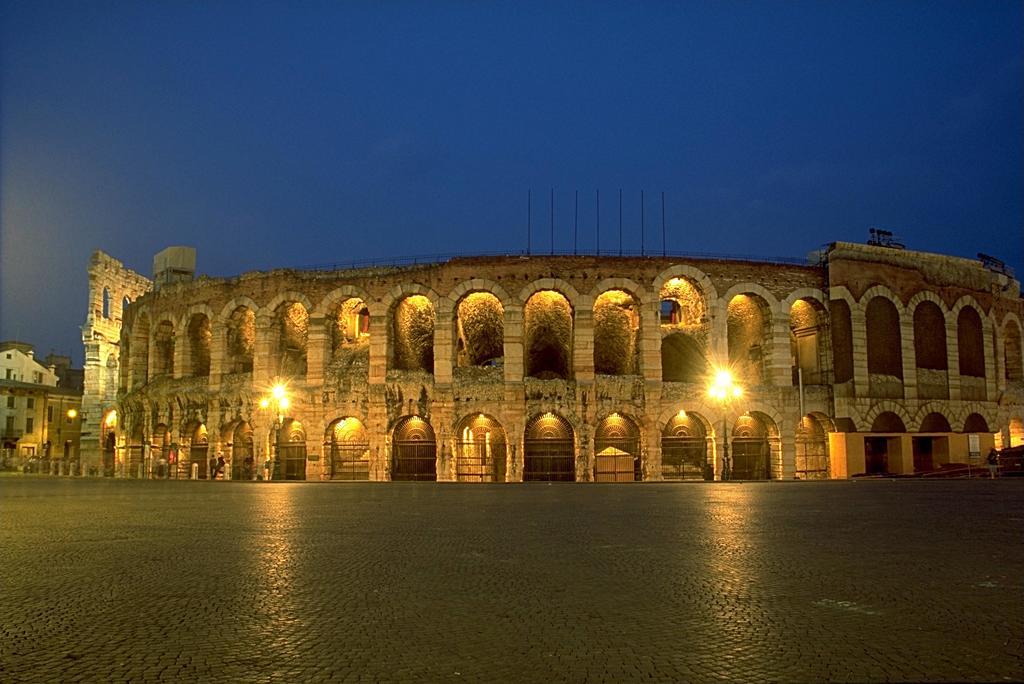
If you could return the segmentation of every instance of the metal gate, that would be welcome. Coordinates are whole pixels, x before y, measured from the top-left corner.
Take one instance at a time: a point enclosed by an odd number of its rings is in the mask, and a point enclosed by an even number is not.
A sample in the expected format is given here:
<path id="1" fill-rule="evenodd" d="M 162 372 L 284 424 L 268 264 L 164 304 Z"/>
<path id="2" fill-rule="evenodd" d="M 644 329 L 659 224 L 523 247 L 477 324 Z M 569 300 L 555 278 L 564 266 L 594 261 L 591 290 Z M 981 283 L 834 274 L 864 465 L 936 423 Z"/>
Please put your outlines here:
<path id="1" fill-rule="evenodd" d="M 566 439 L 526 438 L 524 442 L 524 481 L 575 481 L 575 460 L 573 439 Z"/>
<path id="2" fill-rule="evenodd" d="M 305 442 L 288 442 L 277 444 L 277 471 L 274 479 L 295 480 L 306 480 L 306 447 Z"/>
<path id="3" fill-rule="evenodd" d="M 436 481 L 436 445 L 433 441 L 417 440 L 402 440 L 393 442 L 392 466 L 391 479 L 395 481 Z"/>
<path id="4" fill-rule="evenodd" d="M 826 443 L 822 440 L 810 440 L 798 438 L 795 443 L 795 478 L 800 479 L 812 480 L 823 479 L 828 479 L 828 460 Z"/>
<path id="5" fill-rule="evenodd" d="M 662 438 L 662 475 L 665 480 L 688 480 L 713 479 L 713 470 L 709 473 L 710 464 L 707 457 L 707 440 L 703 437 L 676 436 Z"/>
<path id="6" fill-rule="evenodd" d="M 762 438 L 735 437 L 732 442 L 732 449 L 731 480 L 765 480 L 770 479 L 768 467 L 769 463 L 769 449 L 767 440 Z"/>
<path id="7" fill-rule="evenodd" d="M 610 447 L 624 452 L 632 456 L 632 473 L 634 481 L 642 481 L 642 476 L 640 454 L 640 442 L 639 438 L 631 437 L 619 437 L 604 437 L 595 439 L 595 455 L 599 454 L 606 449 Z"/>
<path id="8" fill-rule="evenodd" d="M 504 442 L 491 442 L 479 439 L 474 441 L 457 441 L 456 446 L 456 477 L 459 482 L 505 482 L 506 451 Z"/>
<path id="9" fill-rule="evenodd" d="M 189 457 L 190 465 L 198 465 L 198 473 L 197 477 L 200 479 L 207 479 L 209 475 L 208 470 L 208 444 L 206 443 L 192 445 L 189 450 Z M 191 477 L 191 471 L 188 476 Z"/>
<path id="10" fill-rule="evenodd" d="M 329 450 L 332 480 L 359 480 L 364 481 L 369 479 L 369 442 L 334 442 L 327 445 Z"/>

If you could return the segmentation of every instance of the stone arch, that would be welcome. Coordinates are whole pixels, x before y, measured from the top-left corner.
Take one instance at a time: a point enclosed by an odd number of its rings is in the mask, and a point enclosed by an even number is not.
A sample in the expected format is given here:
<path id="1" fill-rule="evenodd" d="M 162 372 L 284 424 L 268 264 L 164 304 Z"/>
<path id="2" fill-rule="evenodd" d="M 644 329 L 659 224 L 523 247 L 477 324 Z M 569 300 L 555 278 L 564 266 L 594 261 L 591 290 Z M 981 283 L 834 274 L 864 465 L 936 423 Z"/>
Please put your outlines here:
<path id="1" fill-rule="evenodd" d="M 771 358 L 772 342 L 772 300 L 765 299 L 761 294 L 749 288 L 731 295 L 727 300 L 727 327 L 728 361 L 734 375 L 742 382 L 749 385 L 762 385 L 768 383 L 768 367 Z M 741 286 L 730 288 L 730 294 Z M 758 285 L 758 290 L 765 290 Z"/>
<path id="2" fill-rule="evenodd" d="M 957 307 L 956 321 L 958 345 L 959 372 L 962 377 L 985 378 L 984 324 L 978 310 L 968 303 Z M 984 397 L 968 397 L 976 400 Z"/>
<path id="3" fill-rule="evenodd" d="M 780 301 L 779 306 L 781 311 L 785 311 L 791 309 L 794 303 L 800 300 L 808 300 L 813 302 L 822 310 L 827 310 L 827 303 L 829 299 L 820 289 L 803 287 L 794 290 L 784 299 Z"/>
<path id="4" fill-rule="evenodd" d="M 158 377 L 162 375 L 173 375 L 176 343 L 175 337 L 176 331 L 175 322 L 166 314 L 156 319 L 152 334 L 153 354 L 153 367 L 151 371 L 151 377 Z"/>
<path id="5" fill-rule="evenodd" d="M 369 436 L 363 420 L 354 416 L 337 417 L 330 422 L 325 430 L 324 441 L 324 454 L 329 463 L 331 480 L 368 480 L 370 467 L 370 449 Z"/>
<path id="6" fill-rule="evenodd" d="M 963 433 L 978 433 L 985 434 L 993 432 L 990 428 L 991 423 L 986 417 L 979 412 L 973 412 L 966 417 L 963 428 Z"/>
<path id="7" fill-rule="evenodd" d="M 527 422 L 524 431 L 524 481 L 576 481 L 575 446 L 575 431 L 572 425 L 564 416 L 551 412 L 533 415 Z"/>
<path id="8" fill-rule="evenodd" d="M 738 416 L 733 423 L 731 434 L 731 468 L 730 479 L 741 480 L 767 480 L 777 476 L 772 450 L 772 441 L 778 444 L 778 423 L 765 413 L 754 410 Z M 722 438 L 729 439 L 729 435 Z"/>
<path id="9" fill-rule="evenodd" d="M 865 306 L 873 299 L 877 297 L 882 297 L 889 300 L 896 308 L 901 317 L 905 314 L 905 307 L 898 295 L 888 287 L 880 284 L 876 284 L 866 289 L 859 299 L 859 303 Z"/>
<path id="10" fill-rule="evenodd" d="M 307 460 L 306 451 L 306 430 L 302 423 L 294 418 L 285 418 L 283 422 L 279 428 L 271 428 L 273 437 L 276 443 L 276 453 L 274 479 L 293 480 L 305 480 Z"/>
<path id="11" fill-rule="evenodd" d="M 240 419 L 230 425 L 230 430 L 222 434 L 226 439 L 226 446 L 228 450 L 228 461 L 230 465 L 232 480 L 253 480 L 256 474 L 254 443 L 254 432 L 250 422 Z"/>
<path id="12" fill-rule="evenodd" d="M 217 323 L 221 325 L 226 325 L 233 313 L 240 307 L 245 307 L 252 311 L 254 315 L 260 313 L 261 307 L 255 301 L 248 297 L 243 295 L 239 295 L 232 298 L 220 311 L 216 318 Z"/>
<path id="13" fill-rule="evenodd" d="M 789 327 L 792 374 L 793 385 L 814 385 L 827 384 L 827 376 L 825 371 L 828 367 L 828 313 L 822 301 L 815 296 L 795 298 L 789 306 Z M 813 291 L 808 290 L 813 296 Z"/>
<path id="14" fill-rule="evenodd" d="M 594 299 L 593 310 L 593 327 L 594 331 L 593 358 L 595 373 L 607 375 L 634 375 L 639 373 L 640 362 L 641 310 L 641 302 L 630 292 L 620 289 L 610 289 L 602 292 Z"/>
<path id="15" fill-rule="evenodd" d="M 595 481 L 618 481 L 629 480 L 642 481 L 641 444 L 641 427 L 636 418 L 625 413 L 612 412 L 597 422 L 594 432 Z M 627 459 L 622 454 L 628 455 Z"/>
<path id="16" fill-rule="evenodd" d="M 297 303 L 302 305 L 308 315 L 313 309 L 308 297 L 302 293 L 297 291 L 286 291 L 277 295 L 264 306 L 256 311 L 257 315 L 262 315 L 270 317 L 274 317 L 279 307 L 285 303 Z"/>
<path id="17" fill-rule="evenodd" d="M 885 401 L 879 402 L 872 406 L 870 410 L 862 416 L 861 431 L 872 432 L 872 426 L 880 414 L 889 412 L 895 414 L 900 420 L 905 427 L 914 423 L 901 402 Z"/>
<path id="18" fill-rule="evenodd" d="M 710 422 L 700 412 L 680 410 L 669 414 L 665 420 L 659 420 L 659 429 L 661 440 L 661 475 L 664 480 L 713 480 L 713 466 L 710 460 L 709 441 L 712 431 Z"/>
<path id="19" fill-rule="evenodd" d="M 523 314 L 524 346 L 524 376 L 545 379 L 557 378 L 567 380 L 573 377 L 573 351 L 575 310 L 571 299 L 558 289 L 535 290 L 526 301 Z"/>
<path id="20" fill-rule="evenodd" d="M 903 433 L 907 432 L 906 421 L 894 411 L 880 411 L 874 418 L 871 425 L 870 432 L 877 433 Z"/>
<path id="21" fill-rule="evenodd" d="M 750 281 L 738 283 L 729 288 L 722 298 L 722 302 L 728 305 L 729 302 L 738 295 L 756 295 L 764 301 L 768 311 L 769 319 L 779 310 L 779 303 L 777 298 L 766 288 L 762 285 Z"/>
<path id="22" fill-rule="evenodd" d="M 210 373 L 212 337 L 211 317 L 208 307 L 196 307 L 183 317 L 182 329 L 186 331 L 188 355 L 188 366 L 185 370 L 185 374 L 197 377 L 208 377 Z"/>
<path id="23" fill-rule="evenodd" d="M 456 315 L 452 318 L 454 343 L 453 347 L 455 368 L 482 366 L 496 366 L 503 363 L 504 355 L 504 335 L 505 309 L 500 298 L 491 292 L 483 290 L 468 290 L 452 303 Z"/>
<path id="24" fill-rule="evenodd" d="M 1009 447 L 1016 447 L 1024 445 L 1024 419 L 1021 415 L 1010 416 L 1008 423 L 1009 443 Z"/>
<path id="25" fill-rule="evenodd" d="M 526 285 L 520 290 L 518 301 L 521 302 L 524 308 L 529 299 L 535 294 L 542 291 L 554 291 L 559 293 L 566 298 L 571 308 L 575 311 L 580 304 L 581 296 L 579 292 L 569 283 L 559 278 L 543 278 L 532 281 Z"/>
<path id="26" fill-rule="evenodd" d="M 415 415 L 410 415 L 399 418 L 392 431 L 391 479 L 396 481 L 405 480 L 437 480 L 436 456 L 437 452 L 436 436 L 432 427 L 426 419 Z"/>
<path id="27" fill-rule="evenodd" d="M 867 343 L 867 363 L 869 375 L 888 376 L 903 381 L 902 350 L 902 336 L 900 324 L 900 308 L 887 296 L 880 294 L 867 300 L 865 308 L 865 320 Z M 898 394 L 902 397 L 902 385 Z"/>
<path id="28" fill-rule="evenodd" d="M 815 480 L 828 479 L 830 471 L 828 441 L 828 432 L 832 429 L 830 419 L 822 414 L 812 412 L 802 417 L 797 422 L 794 434 L 795 458 L 794 475 L 795 479 L 804 480 Z"/>
<path id="29" fill-rule="evenodd" d="M 311 317 L 321 317 L 329 315 L 338 305 L 348 299 L 354 298 L 362 300 L 372 315 L 374 306 L 373 300 L 363 288 L 353 285 L 346 284 L 338 287 L 332 290 L 324 296 L 310 313 Z"/>
<path id="30" fill-rule="evenodd" d="M 684 278 L 696 285 L 703 295 L 706 306 L 713 302 L 718 300 L 718 293 L 711 280 L 703 271 L 692 266 L 681 264 L 675 264 L 667 268 L 657 275 L 652 283 L 652 292 L 660 293 L 665 283 L 673 278 Z"/>
<path id="31" fill-rule="evenodd" d="M 943 413 L 939 411 L 933 411 L 924 415 L 919 424 L 916 432 L 921 433 L 948 433 L 952 431 L 949 421 Z"/>
<path id="32" fill-rule="evenodd" d="M 455 437 L 455 480 L 462 482 L 504 482 L 506 478 L 507 446 L 507 435 L 505 429 L 499 420 L 491 415 L 483 413 L 471 413 L 458 420 L 455 424 L 453 433 Z"/>
<path id="33" fill-rule="evenodd" d="M 1014 382 L 1024 381 L 1024 356 L 1022 356 L 1022 338 L 1020 322 L 1015 316 L 1009 315 L 1004 318 L 1002 327 L 1004 365 L 1004 378 L 1009 381 Z"/>
<path id="34" fill-rule="evenodd" d="M 507 292 L 500 284 L 495 281 L 483 278 L 475 278 L 458 283 L 450 290 L 447 296 L 451 304 L 453 310 L 460 300 L 469 294 L 476 292 L 487 292 L 495 296 L 501 304 L 503 309 L 507 309 L 515 304 Z"/>
<path id="35" fill-rule="evenodd" d="M 620 290 L 630 295 L 642 309 L 648 303 L 646 292 L 642 286 L 629 278 L 619 277 L 604 278 L 594 286 L 589 293 L 588 297 L 591 301 L 595 301 L 602 294 L 610 290 Z"/>

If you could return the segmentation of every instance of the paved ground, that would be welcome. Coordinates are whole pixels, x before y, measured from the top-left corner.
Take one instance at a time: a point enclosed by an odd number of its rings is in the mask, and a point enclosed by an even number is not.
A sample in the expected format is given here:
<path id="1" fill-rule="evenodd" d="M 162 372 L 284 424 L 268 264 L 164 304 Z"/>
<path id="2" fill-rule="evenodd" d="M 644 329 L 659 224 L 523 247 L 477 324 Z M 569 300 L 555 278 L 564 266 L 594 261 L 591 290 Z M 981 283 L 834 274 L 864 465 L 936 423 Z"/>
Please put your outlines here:
<path id="1" fill-rule="evenodd" d="M 734 680 L 754 681 L 1021 680 L 1024 673 L 1024 481 L 881 482 L 643 485 L 493 485 L 161 482 L 11 477 L 0 479 L 0 681 L 153 680 L 537 681 Z"/>

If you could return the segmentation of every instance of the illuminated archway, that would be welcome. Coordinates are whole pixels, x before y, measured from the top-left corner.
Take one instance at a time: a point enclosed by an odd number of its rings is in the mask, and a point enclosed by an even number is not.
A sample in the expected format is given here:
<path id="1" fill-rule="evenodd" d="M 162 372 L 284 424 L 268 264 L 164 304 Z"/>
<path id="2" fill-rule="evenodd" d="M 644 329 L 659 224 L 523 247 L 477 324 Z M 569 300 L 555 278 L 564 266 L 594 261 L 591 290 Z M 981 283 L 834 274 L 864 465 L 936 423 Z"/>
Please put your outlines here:
<path id="1" fill-rule="evenodd" d="M 304 428 L 298 420 L 287 418 L 276 432 L 276 459 L 274 479 L 295 480 L 306 480 L 306 436 Z"/>
<path id="2" fill-rule="evenodd" d="M 190 370 L 190 375 L 197 377 L 209 377 L 210 370 L 212 333 L 209 319 L 205 314 L 197 313 L 190 318 L 187 329 Z"/>
<path id="3" fill-rule="evenodd" d="M 642 480 L 641 448 L 640 429 L 633 419 L 621 413 L 612 413 L 597 424 L 594 439 L 595 469 L 595 481 L 616 481 L 629 480 L 638 481 Z"/>
<path id="4" fill-rule="evenodd" d="M 436 436 L 429 422 L 418 416 L 412 415 L 399 420 L 393 429 L 391 475 L 392 481 L 429 481 L 436 480 L 436 455 L 437 451 Z"/>
<path id="5" fill-rule="evenodd" d="M 234 425 L 229 434 L 231 439 L 229 456 L 231 467 L 231 478 L 237 480 L 252 480 L 255 476 L 256 469 L 254 447 L 253 429 L 248 422 L 241 420 Z"/>
<path id="6" fill-rule="evenodd" d="M 707 420 L 695 413 L 681 411 L 667 422 L 661 434 L 662 478 L 668 480 L 713 480 L 713 467 L 708 458 L 707 431 L 705 427 Z"/>
<path id="7" fill-rule="evenodd" d="M 225 365 L 226 373 L 252 373 L 253 365 L 255 342 L 255 312 L 243 304 L 234 309 L 227 322 L 227 361 Z"/>
<path id="8" fill-rule="evenodd" d="M 795 478 L 806 480 L 828 479 L 829 473 L 828 440 L 826 426 L 814 415 L 809 414 L 802 417 L 797 426 L 795 437 Z"/>
<path id="9" fill-rule="evenodd" d="M 211 474 L 209 468 L 209 447 L 208 432 L 205 424 L 199 423 L 190 431 L 189 456 L 189 462 L 190 470 L 196 470 L 198 479 L 208 479 Z"/>
<path id="10" fill-rule="evenodd" d="M 504 356 L 504 310 L 500 301 L 495 295 L 489 292 L 473 292 L 460 299 L 456 307 L 455 328 L 455 367 L 490 367 L 500 365 Z"/>
<path id="11" fill-rule="evenodd" d="M 571 379 L 572 370 L 573 310 L 567 298 L 559 292 L 552 290 L 545 290 L 534 293 L 527 301 L 524 311 L 525 353 L 525 366 L 526 376 L 542 379 Z"/>
<path id="12" fill-rule="evenodd" d="M 608 290 L 597 297 L 593 308 L 594 326 L 594 348 L 593 357 L 595 373 L 609 375 L 630 375 L 639 373 L 639 350 L 640 322 L 639 305 L 633 296 L 621 290 Z"/>
<path id="13" fill-rule="evenodd" d="M 568 421 L 559 415 L 550 412 L 533 417 L 527 425 L 524 435 L 524 481 L 576 481 L 575 469 L 574 430 Z"/>
<path id="14" fill-rule="evenodd" d="M 352 417 L 344 417 L 333 420 L 326 430 L 324 447 L 324 451 L 329 460 L 331 480 L 369 480 L 369 441 L 365 427 L 359 419 Z"/>
<path id="15" fill-rule="evenodd" d="M 731 452 L 731 480 L 764 480 L 771 479 L 771 452 L 769 442 L 769 428 L 763 416 L 750 413 L 738 417 L 732 429 Z"/>
<path id="16" fill-rule="evenodd" d="M 506 438 L 504 429 L 496 419 L 481 413 L 464 417 L 456 427 L 456 477 L 457 481 L 476 482 L 504 482 L 506 470 Z"/>
<path id="17" fill-rule="evenodd" d="M 729 301 L 727 309 L 727 335 L 729 364 L 738 380 L 748 385 L 761 385 L 767 383 L 766 360 L 769 356 L 771 329 L 770 311 L 767 302 L 757 294 L 738 294 Z"/>
<path id="18" fill-rule="evenodd" d="M 434 349 L 433 345 L 435 318 L 434 306 L 425 295 L 413 294 L 403 298 L 394 306 L 390 323 L 391 345 L 391 369 L 403 371 L 418 371 L 432 374 L 434 370 Z"/>

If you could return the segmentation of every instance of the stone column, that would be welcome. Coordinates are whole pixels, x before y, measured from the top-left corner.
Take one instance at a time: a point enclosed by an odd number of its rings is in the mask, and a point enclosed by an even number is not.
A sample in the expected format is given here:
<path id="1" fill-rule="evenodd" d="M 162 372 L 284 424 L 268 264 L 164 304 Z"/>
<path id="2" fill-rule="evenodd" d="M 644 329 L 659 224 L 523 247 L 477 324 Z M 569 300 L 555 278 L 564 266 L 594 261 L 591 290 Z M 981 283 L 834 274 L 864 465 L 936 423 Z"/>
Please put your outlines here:
<path id="1" fill-rule="evenodd" d="M 795 434 L 791 431 L 784 430 L 782 425 L 779 425 L 780 435 L 779 442 L 781 454 L 782 470 L 782 479 L 787 480 L 792 480 L 795 476 Z"/>
<path id="2" fill-rule="evenodd" d="M 851 311 L 851 327 L 855 396 L 869 396 L 869 376 L 867 358 L 867 348 L 866 317 L 864 307 L 859 304 L 850 307 Z"/>
<path id="3" fill-rule="evenodd" d="M 258 314 L 256 317 L 253 368 L 253 385 L 257 392 L 261 392 L 270 385 L 278 366 L 275 354 L 277 345 L 273 337 L 276 331 L 273 325 L 273 317 L 267 314 Z"/>
<path id="4" fill-rule="evenodd" d="M 996 348 L 996 338 L 994 329 L 989 320 L 983 319 L 982 331 L 983 335 L 984 369 L 985 374 L 986 390 L 985 396 L 987 401 L 992 402 L 997 401 L 1001 385 L 1005 385 L 1002 374 L 998 372 L 1000 364 L 995 357 L 999 354 Z"/>
<path id="5" fill-rule="evenodd" d="M 777 310 L 772 311 L 770 364 L 766 369 L 766 383 L 779 387 L 787 387 L 792 386 L 792 359 L 790 349 L 790 331 L 788 317 L 780 304 Z"/>
<path id="6" fill-rule="evenodd" d="M 910 401 L 916 400 L 918 395 L 917 386 L 918 382 L 917 378 L 916 355 L 914 343 L 914 330 L 912 317 L 903 313 L 901 317 L 900 324 L 902 368 L 904 395 L 905 400 Z"/>
<path id="7" fill-rule="evenodd" d="M 330 356 L 330 335 L 327 327 L 329 319 L 323 316 L 311 316 L 308 320 L 307 355 L 307 365 L 306 382 L 308 387 L 323 387 L 325 368 Z"/>
<path id="8" fill-rule="evenodd" d="M 370 385 L 385 383 L 388 360 L 388 315 L 377 313 L 370 316 L 369 366 L 368 379 Z"/>
<path id="9" fill-rule="evenodd" d="M 518 305 L 509 305 L 504 312 L 504 379 L 506 383 L 522 383 L 524 375 L 524 351 L 523 308 Z"/>
<path id="10" fill-rule="evenodd" d="M 640 334 L 639 344 L 640 348 L 640 371 L 646 382 L 660 382 L 662 378 L 661 351 L 661 334 L 659 312 L 656 306 L 647 305 L 641 309 Z"/>
<path id="11" fill-rule="evenodd" d="M 213 393 L 219 390 L 223 375 L 230 371 L 226 370 L 227 356 L 227 326 L 216 324 L 211 320 L 212 332 L 210 356 L 209 390 Z"/>
<path id="12" fill-rule="evenodd" d="M 439 299 L 435 314 L 435 320 L 433 340 L 433 366 L 435 385 L 450 386 L 453 378 L 453 328 L 454 322 L 453 303 L 446 296 Z"/>
<path id="13" fill-rule="evenodd" d="M 961 380 L 959 362 L 959 345 L 957 333 L 957 327 L 955 322 L 951 324 L 947 317 L 946 334 L 947 356 L 949 395 L 950 401 L 959 401 L 961 398 Z"/>
<path id="14" fill-rule="evenodd" d="M 581 296 L 574 314 L 574 322 L 571 378 L 582 384 L 593 384 L 595 375 L 594 364 L 594 336 L 593 299 L 588 296 Z"/>

